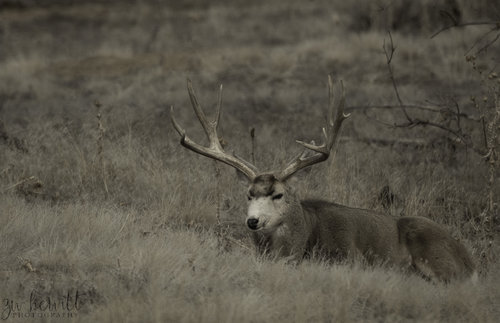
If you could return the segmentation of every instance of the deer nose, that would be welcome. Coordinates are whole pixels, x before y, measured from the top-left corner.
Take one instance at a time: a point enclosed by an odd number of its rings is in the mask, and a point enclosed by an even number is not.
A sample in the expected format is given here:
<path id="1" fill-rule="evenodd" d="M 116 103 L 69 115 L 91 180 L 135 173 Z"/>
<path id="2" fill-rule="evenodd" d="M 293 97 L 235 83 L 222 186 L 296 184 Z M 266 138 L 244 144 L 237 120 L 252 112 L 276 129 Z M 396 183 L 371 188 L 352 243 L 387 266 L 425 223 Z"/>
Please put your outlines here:
<path id="1" fill-rule="evenodd" d="M 247 224 L 250 229 L 255 230 L 257 229 L 257 225 L 259 221 L 258 219 L 254 218 L 250 218 L 247 220 Z"/>

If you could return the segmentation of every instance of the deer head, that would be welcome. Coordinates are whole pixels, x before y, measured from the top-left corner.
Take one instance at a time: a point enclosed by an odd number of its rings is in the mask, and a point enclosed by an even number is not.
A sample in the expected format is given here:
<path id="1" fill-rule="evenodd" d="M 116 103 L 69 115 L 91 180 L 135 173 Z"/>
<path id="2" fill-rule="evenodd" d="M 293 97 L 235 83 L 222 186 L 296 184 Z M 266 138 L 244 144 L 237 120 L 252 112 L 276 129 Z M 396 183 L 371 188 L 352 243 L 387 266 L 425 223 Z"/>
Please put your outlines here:
<path id="1" fill-rule="evenodd" d="M 250 230 L 268 232 L 275 230 L 287 216 L 300 211 L 300 202 L 286 182 L 290 177 L 300 170 L 328 159 L 337 139 L 342 123 L 349 115 L 344 114 L 345 97 L 344 88 L 341 81 L 341 97 L 337 106 L 334 105 L 333 84 L 332 76 L 328 76 L 329 94 L 329 111 L 326 125 L 323 129 L 323 143 L 319 145 L 298 140 L 295 141 L 304 147 L 304 151 L 281 170 L 274 171 L 260 172 L 256 166 L 241 158 L 226 152 L 221 145 L 217 130 L 222 102 L 222 84 L 220 87 L 215 117 L 213 121 L 208 120 L 197 99 L 190 80 L 187 81 L 187 87 L 191 103 L 209 141 L 208 147 L 203 146 L 190 139 L 183 128 L 178 124 L 174 117 L 174 110 L 171 106 L 171 119 L 174 127 L 181 137 L 181 145 L 195 152 L 229 165 L 235 168 L 247 177 L 250 183 L 248 190 L 248 198 L 249 202 L 246 223 Z"/>

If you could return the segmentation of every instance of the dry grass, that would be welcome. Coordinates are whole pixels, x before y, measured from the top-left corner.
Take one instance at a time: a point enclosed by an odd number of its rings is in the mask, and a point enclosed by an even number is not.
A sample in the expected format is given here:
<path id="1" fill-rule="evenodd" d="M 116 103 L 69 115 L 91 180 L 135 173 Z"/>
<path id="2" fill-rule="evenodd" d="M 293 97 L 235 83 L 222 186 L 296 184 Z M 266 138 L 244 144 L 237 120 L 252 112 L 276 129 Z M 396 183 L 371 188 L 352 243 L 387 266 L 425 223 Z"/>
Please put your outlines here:
<path id="1" fill-rule="evenodd" d="M 172 4 L 124 2 L 103 4 L 97 1 L 69 6 L 34 6 L 28 1 L 7 1 L 29 5 L 23 9 L 9 7 L 0 12 L 0 41 L 10 46 L 0 46 L 0 176 L 0 295 L 3 315 L 8 312 L 5 301 L 19 303 L 23 313 L 28 312 L 33 289 L 37 304 L 49 297 L 57 302 L 57 308 L 31 314 L 66 313 L 60 303 L 68 292 L 73 300 L 78 290 L 80 309 L 72 311 L 74 321 L 171 322 L 349 321 L 495 322 L 499 316 L 498 218 L 491 218 L 493 231 L 485 234 L 482 213 L 487 203 L 487 166 L 480 156 L 449 141 L 444 133 L 432 128 L 393 129 L 375 121 L 374 117 L 389 123 L 404 120 L 399 109 L 360 109 L 354 107 L 396 103 L 382 52 L 384 21 L 395 21 L 397 6 L 378 15 L 376 9 L 362 10 L 339 1 L 322 1 L 282 3 L 217 1 L 210 5 L 195 0 Z M 240 182 L 233 169 L 221 165 L 221 218 L 229 239 L 221 239 L 214 228 L 217 198 L 214 163 L 181 148 L 168 119 L 168 107 L 175 104 L 178 121 L 198 140 L 204 137 L 190 107 L 184 80 L 189 76 L 207 110 L 215 105 L 218 81 L 224 83 L 223 136 L 240 155 L 250 157 L 251 143 L 249 128 L 256 127 L 256 158 L 259 168 L 277 168 L 298 152 L 295 138 L 317 139 L 327 102 L 326 75 L 332 71 L 344 80 L 353 117 L 347 121 L 335 158 L 296 179 L 295 184 L 301 196 L 321 197 L 351 206 L 382 210 L 379 194 L 387 185 L 396 197 L 388 213 L 427 216 L 447 226 L 470 249 L 481 271 L 479 283 L 433 284 L 398 270 L 354 264 L 325 265 L 319 261 L 307 261 L 293 268 L 279 260 L 262 259 L 252 251 L 244 225 L 246 183 Z M 398 49 L 393 62 L 401 93 L 406 103 L 447 102 L 455 99 L 466 114 L 478 117 L 469 96 L 481 97 L 484 87 L 463 55 L 482 32 L 479 28 L 453 30 L 430 41 L 429 34 L 440 22 L 426 1 L 411 10 L 428 10 L 421 20 L 410 20 L 392 32 Z M 480 143 L 481 129 L 476 121 L 463 121 L 463 127 Z M 478 11 L 457 0 L 464 18 L 473 19 Z M 494 47 L 484 56 L 483 65 L 498 56 L 498 47 Z M 358 17 L 374 17 L 367 27 Z M 62 321 L 56 317 L 46 317 L 44 321 Z"/>
<path id="2" fill-rule="evenodd" d="M 395 269 L 364 267 L 358 264 L 353 266 L 342 264 L 330 266 L 319 263 L 305 262 L 295 267 L 276 261 L 261 259 L 244 249 L 234 248 L 228 252 L 222 251 L 214 234 L 202 228 L 186 229 L 156 228 L 152 219 L 159 216 L 150 211 L 141 212 L 119 209 L 113 205 L 94 206 L 74 203 L 56 206 L 40 203 L 35 206 L 11 197 L 2 197 L 2 205 L 9 216 L 2 218 L 2 268 L 9 268 L 9 272 L 3 272 L 3 292 L 8 291 L 7 298 L 18 300 L 34 289 L 53 298 L 62 296 L 69 287 L 72 291 L 78 290 L 82 296 L 78 320 L 85 321 L 145 322 L 150 321 L 267 321 L 271 320 L 294 321 L 369 321 L 373 320 L 396 321 L 406 320 L 463 322 L 478 321 L 494 321 L 498 314 L 498 290 L 491 285 L 497 282 L 498 266 L 491 267 L 491 273 L 475 285 L 470 282 L 458 283 L 446 286 L 429 283 L 415 276 L 402 274 Z M 26 269 L 19 256 L 31 263 L 32 269 Z"/>

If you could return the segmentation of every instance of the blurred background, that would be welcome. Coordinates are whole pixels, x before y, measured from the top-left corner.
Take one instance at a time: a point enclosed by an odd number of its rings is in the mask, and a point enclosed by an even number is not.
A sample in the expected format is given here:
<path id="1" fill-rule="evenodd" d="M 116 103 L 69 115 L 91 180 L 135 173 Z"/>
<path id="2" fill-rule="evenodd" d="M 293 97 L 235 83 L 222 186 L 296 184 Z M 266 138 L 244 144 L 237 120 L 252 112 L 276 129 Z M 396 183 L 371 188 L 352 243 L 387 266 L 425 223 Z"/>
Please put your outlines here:
<path id="1" fill-rule="evenodd" d="M 212 222 L 216 212 L 243 234 L 245 184 L 238 183 L 233 170 L 224 166 L 218 178 L 212 161 L 184 150 L 170 124 L 169 107 L 174 105 L 176 118 L 198 142 L 206 141 L 191 108 L 186 89 L 186 79 L 191 78 L 200 101 L 210 116 L 216 103 L 218 84 L 224 84 L 223 109 L 220 133 L 229 148 L 266 171 L 279 168 L 299 151 L 294 139 L 320 140 L 327 104 L 327 74 L 345 83 L 348 111 L 354 114 L 344 127 L 336 157 L 323 166 L 314 168 L 298 186 L 303 194 L 326 198 L 353 206 L 388 210 L 394 214 L 421 215 L 462 228 L 463 233 L 475 235 L 486 225 L 492 230 L 498 227 L 497 206 L 497 163 L 484 158 L 496 143 L 493 131 L 498 95 L 499 30 L 500 4 L 496 1 L 435 0 L 415 1 L 197 1 L 109 1 L 4 0 L 0 1 L 0 180 L 4 191 L 30 201 L 112 203 L 125 207 L 158 212 L 155 225 L 177 219 L 184 223 Z"/>
<path id="2" fill-rule="evenodd" d="M 83 305 L 77 321 L 157 322 L 364 321 L 494 322 L 498 321 L 499 232 L 500 64 L 500 1 L 488 0 L 379 0 L 201 1 L 154 1 L 0 0 L 0 271 L 1 299 L 28 300 L 33 290 L 43 299 L 81 291 Z M 170 106 L 190 137 L 202 144 L 207 142 L 187 96 L 186 79 L 191 79 L 199 100 L 208 115 L 213 117 L 219 84 L 224 84 L 223 105 L 219 133 L 226 149 L 256 164 L 260 170 L 278 170 L 301 151 L 295 139 L 320 142 L 328 103 L 327 74 L 333 75 L 337 100 L 342 79 L 346 93 L 346 110 L 353 115 L 344 122 L 335 156 L 290 179 L 301 198 L 321 198 L 353 207 L 367 208 L 394 215 L 422 215 L 442 224 L 471 251 L 480 273 L 480 283 L 435 284 L 390 269 L 357 264 L 328 266 L 311 260 L 295 266 L 256 257 L 245 224 L 247 182 L 239 180 L 233 169 L 182 148 L 170 120 Z"/>

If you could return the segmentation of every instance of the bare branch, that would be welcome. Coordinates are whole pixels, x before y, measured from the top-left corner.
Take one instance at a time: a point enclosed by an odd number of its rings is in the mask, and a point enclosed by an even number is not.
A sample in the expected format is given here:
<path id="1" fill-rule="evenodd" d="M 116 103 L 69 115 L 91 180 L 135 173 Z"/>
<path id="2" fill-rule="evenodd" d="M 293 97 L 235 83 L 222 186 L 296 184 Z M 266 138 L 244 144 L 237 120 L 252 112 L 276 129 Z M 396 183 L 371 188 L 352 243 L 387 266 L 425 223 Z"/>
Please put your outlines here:
<path id="1" fill-rule="evenodd" d="M 443 108 L 439 106 L 433 105 L 424 105 L 404 104 L 404 108 L 408 110 L 419 110 L 427 112 L 438 113 L 443 113 Z M 389 110 L 394 109 L 398 109 L 402 108 L 398 105 L 368 105 L 364 106 L 352 106 L 346 107 L 346 111 L 351 111 L 362 110 L 364 111 L 374 109 L 385 109 Z M 458 116 L 456 111 L 449 110 L 448 112 L 452 114 L 456 117 L 461 117 L 459 118 L 465 119 L 476 122 L 482 121 L 478 118 L 474 118 L 463 112 L 461 112 Z"/>
<path id="2" fill-rule="evenodd" d="M 481 22 L 475 22 L 457 23 L 451 24 L 453 25 L 446 26 L 442 28 L 436 32 L 430 37 L 431 39 L 443 32 L 453 28 L 459 28 L 469 26 L 485 26 L 483 25 L 495 26 L 494 30 L 495 29 L 500 29 L 500 21 L 495 22 L 493 21 L 483 21 Z"/>
<path id="3" fill-rule="evenodd" d="M 383 49 L 386 57 L 386 61 L 389 74 L 394 90 L 397 99 L 400 107 L 408 121 L 409 122 L 413 121 L 407 112 L 400 96 L 396 81 L 394 75 L 391 63 L 394 55 L 395 49 L 392 36 L 389 30 L 388 33 L 390 41 L 389 48 L 389 52 L 387 51 L 387 47 L 384 38 Z"/>
<path id="4" fill-rule="evenodd" d="M 457 111 L 456 114 L 457 128 L 459 129 L 460 133 L 462 133 L 461 122 L 461 117 L 460 108 L 458 102 L 455 100 L 453 100 Z"/>
<path id="5" fill-rule="evenodd" d="M 392 37 L 389 31 L 390 44 L 387 46 L 384 38 L 383 48 L 385 53 L 387 66 L 392 84 L 400 107 L 404 114 L 407 121 L 403 123 L 396 123 L 391 126 L 398 128 L 412 128 L 418 126 L 429 126 L 437 128 L 449 133 L 456 137 L 459 142 L 470 148 L 478 154 L 482 154 L 483 151 L 474 146 L 471 139 L 463 134 L 460 123 L 461 112 L 457 103 L 455 102 L 456 113 L 454 113 L 457 119 L 457 130 L 445 125 L 427 120 L 420 119 L 409 115 L 406 109 L 406 105 L 403 104 L 398 89 L 391 64 L 395 50 Z M 377 120 L 378 121 L 388 125 L 387 123 Z"/>
<path id="6" fill-rule="evenodd" d="M 480 54 L 481 52 L 485 51 L 499 39 L 500 39 L 500 32 L 499 32 L 494 39 L 490 41 L 481 47 L 476 53 L 476 55 Z"/>
<path id="7" fill-rule="evenodd" d="M 492 28 L 487 32 L 482 35 L 482 36 L 475 40 L 471 47 L 465 52 L 465 55 L 467 55 L 481 42 L 492 33 L 496 31 L 497 30 L 496 28 Z"/>

